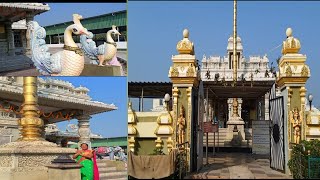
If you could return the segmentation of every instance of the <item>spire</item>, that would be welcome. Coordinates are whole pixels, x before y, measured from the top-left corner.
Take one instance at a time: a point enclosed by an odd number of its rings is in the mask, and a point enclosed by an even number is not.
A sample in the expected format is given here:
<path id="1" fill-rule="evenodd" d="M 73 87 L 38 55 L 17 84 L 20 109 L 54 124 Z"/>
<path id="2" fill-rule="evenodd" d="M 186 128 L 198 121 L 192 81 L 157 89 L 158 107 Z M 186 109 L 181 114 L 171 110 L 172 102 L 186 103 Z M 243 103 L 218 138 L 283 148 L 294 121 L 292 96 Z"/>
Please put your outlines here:
<path id="1" fill-rule="evenodd" d="M 237 2 L 238 1 L 234 0 L 234 6 L 233 23 L 233 78 L 234 84 L 236 83 L 237 79 Z"/>

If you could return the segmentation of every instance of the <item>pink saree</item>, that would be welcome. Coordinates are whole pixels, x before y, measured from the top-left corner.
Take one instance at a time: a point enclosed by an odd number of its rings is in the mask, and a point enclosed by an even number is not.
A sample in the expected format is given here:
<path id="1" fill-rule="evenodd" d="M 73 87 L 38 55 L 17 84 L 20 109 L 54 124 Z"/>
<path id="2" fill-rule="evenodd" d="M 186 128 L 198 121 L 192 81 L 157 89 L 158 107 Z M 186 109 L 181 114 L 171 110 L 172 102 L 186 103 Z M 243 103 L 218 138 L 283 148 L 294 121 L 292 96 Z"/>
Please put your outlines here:
<path id="1" fill-rule="evenodd" d="M 98 166 L 97 167 L 96 157 L 96 153 L 97 152 L 93 151 L 93 172 L 94 180 L 100 180 Z"/>

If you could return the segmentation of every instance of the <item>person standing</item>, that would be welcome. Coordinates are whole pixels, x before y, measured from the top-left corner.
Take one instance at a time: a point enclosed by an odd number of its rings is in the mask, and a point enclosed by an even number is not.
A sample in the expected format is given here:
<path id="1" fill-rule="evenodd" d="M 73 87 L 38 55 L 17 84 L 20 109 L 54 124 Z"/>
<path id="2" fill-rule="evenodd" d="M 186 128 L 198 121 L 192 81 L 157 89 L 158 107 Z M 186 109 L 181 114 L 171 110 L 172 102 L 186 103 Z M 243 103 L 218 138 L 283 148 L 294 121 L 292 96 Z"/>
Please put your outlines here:
<path id="1" fill-rule="evenodd" d="M 88 144 L 84 143 L 82 143 L 80 147 L 81 147 L 81 150 L 79 150 L 73 155 L 73 159 L 76 159 L 77 163 L 81 164 L 83 166 L 80 170 L 81 174 L 81 180 L 99 180 L 99 174 L 96 162 L 96 158 L 95 153 L 93 150 L 89 150 L 88 148 Z"/>

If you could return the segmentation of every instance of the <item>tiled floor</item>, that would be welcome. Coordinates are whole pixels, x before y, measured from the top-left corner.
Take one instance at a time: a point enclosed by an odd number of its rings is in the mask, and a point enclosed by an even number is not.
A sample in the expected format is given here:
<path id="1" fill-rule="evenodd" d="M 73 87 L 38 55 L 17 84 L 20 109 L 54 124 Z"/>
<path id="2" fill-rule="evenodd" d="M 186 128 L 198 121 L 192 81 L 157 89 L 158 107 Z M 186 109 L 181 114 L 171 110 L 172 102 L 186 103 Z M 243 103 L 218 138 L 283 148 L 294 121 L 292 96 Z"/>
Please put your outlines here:
<path id="1" fill-rule="evenodd" d="M 211 153 L 209 156 L 210 157 L 208 161 L 209 164 L 204 166 L 199 172 L 191 175 L 191 179 L 293 179 L 289 176 L 277 171 L 270 168 L 269 159 L 265 159 L 265 157 L 261 157 L 255 156 L 251 154 L 239 153 L 217 153 L 214 157 Z M 204 158 L 204 164 L 206 161 Z"/>

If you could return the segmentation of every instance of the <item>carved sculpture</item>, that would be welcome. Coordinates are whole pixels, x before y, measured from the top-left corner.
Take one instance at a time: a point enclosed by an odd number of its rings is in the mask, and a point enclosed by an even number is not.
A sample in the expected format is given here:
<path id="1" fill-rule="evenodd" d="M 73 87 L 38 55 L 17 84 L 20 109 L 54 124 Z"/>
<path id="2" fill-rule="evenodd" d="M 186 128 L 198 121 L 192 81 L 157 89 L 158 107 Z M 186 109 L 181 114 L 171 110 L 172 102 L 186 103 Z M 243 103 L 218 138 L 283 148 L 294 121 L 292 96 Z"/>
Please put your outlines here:
<path id="1" fill-rule="evenodd" d="M 79 76 L 84 68 L 84 60 L 83 53 L 74 41 L 71 34 L 79 35 L 88 34 L 88 30 L 84 28 L 80 22 L 82 16 L 77 14 L 73 14 L 73 20 L 74 24 L 71 25 L 66 28 L 64 34 L 64 46 L 63 51 L 58 52 L 52 55 L 48 51 L 48 47 L 45 42 L 46 32 L 44 28 L 40 26 L 36 21 L 32 21 L 28 23 L 28 30 L 30 34 L 31 39 L 30 43 L 32 54 L 32 60 L 34 64 L 38 70 L 42 75 L 61 76 Z"/>
<path id="2" fill-rule="evenodd" d="M 290 112 L 290 119 L 293 129 L 293 133 L 294 137 L 293 142 L 297 144 L 299 144 L 300 140 L 301 132 L 301 127 L 302 119 L 301 112 L 302 114 L 301 110 L 300 113 L 297 107 L 295 108 L 291 111 Z"/>
<path id="3" fill-rule="evenodd" d="M 80 47 L 84 52 L 86 56 L 93 60 L 99 60 L 99 66 L 105 66 L 103 65 L 106 61 L 110 66 L 111 64 L 110 62 L 114 63 L 112 65 L 122 66 L 121 65 L 116 58 L 117 46 L 112 37 L 111 34 L 121 35 L 116 28 L 117 27 L 113 25 L 111 30 L 108 31 L 106 36 L 107 40 L 105 43 L 97 47 L 96 48 L 96 43 L 92 40 L 93 36 L 93 35 L 90 31 L 88 35 L 81 35 L 80 37 L 80 41 L 81 45 Z"/>
<path id="4" fill-rule="evenodd" d="M 185 107 L 181 106 L 180 111 L 180 116 L 179 116 L 177 124 L 178 128 L 178 144 L 180 144 L 184 142 L 184 135 L 185 131 L 184 130 L 186 122 L 184 115 L 184 108 Z"/>

